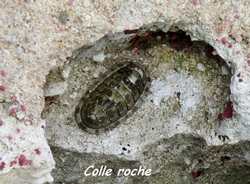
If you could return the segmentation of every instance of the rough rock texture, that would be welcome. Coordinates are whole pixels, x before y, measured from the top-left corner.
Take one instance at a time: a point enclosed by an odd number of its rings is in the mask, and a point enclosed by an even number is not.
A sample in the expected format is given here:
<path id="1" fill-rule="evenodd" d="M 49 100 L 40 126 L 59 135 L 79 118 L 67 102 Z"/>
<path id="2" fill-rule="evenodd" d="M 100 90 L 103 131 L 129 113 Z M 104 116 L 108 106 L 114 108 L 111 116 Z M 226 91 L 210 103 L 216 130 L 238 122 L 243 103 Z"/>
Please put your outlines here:
<path id="1" fill-rule="evenodd" d="M 41 119 L 41 113 L 44 105 L 43 88 L 46 76 L 53 67 L 63 65 L 66 61 L 66 57 L 70 56 L 72 51 L 80 46 L 88 44 L 111 32 L 120 32 L 126 29 L 133 29 L 156 22 L 162 22 L 162 30 L 166 31 L 172 26 L 177 26 L 191 35 L 193 39 L 203 40 L 213 46 L 217 52 L 228 64 L 232 68 L 233 74 L 231 81 L 231 98 L 235 112 L 234 118 L 223 122 L 219 131 L 229 137 L 231 142 L 236 142 L 242 139 L 249 139 L 250 123 L 250 92 L 249 23 L 249 0 L 218 1 L 212 0 L 154 0 L 146 1 L 140 0 L 134 1 L 130 0 L 126 1 L 117 0 L 93 1 L 89 0 L 79 1 L 70 0 L 62 1 L 4 0 L 0 3 L 0 56 L 1 60 L 0 65 L 0 94 L 1 104 L 0 109 L 1 127 L 0 134 L 1 138 L 0 165 L 1 175 L 0 182 L 5 183 L 41 183 L 51 180 L 50 171 L 55 165 L 44 135 L 45 121 Z M 102 60 L 102 54 L 95 57 L 97 61 Z"/>
<path id="2" fill-rule="evenodd" d="M 50 86 L 64 82 L 68 87 L 60 94 L 46 97 L 46 104 L 42 116 L 47 122 L 47 137 L 50 144 L 56 146 L 88 153 L 92 152 L 118 155 L 125 158 L 134 159 L 139 156 L 143 147 L 162 138 L 169 137 L 177 133 L 192 133 L 200 135 L 205 138 L 209 144 L 223 144 L 216 133 L 216 129 L 219 122 L 217 118 L 219 113 L 223 111 L 224 105 L 229 99 L 229 89 L 230 77 L 229 70 L 226 75 L 222 73 L 222 69 L 226 67 L 222 60 L 208 57 L 206 51 L 210 47 L 199 42 L 193 43 L 189 40 L 190 45 L 185 46 L 179 51 L 171 47 L 172 45 L 167 40 L 172 37 L 162 34 L 160 41 L 159 36 L 151 39 L 148 49 L 138 49 L 139 54 L 134 55 L 134 49 L 127 49 L 126 43 L 119 33 L 119 40 L 117 37 L 104 39 L 96 43 L 95 47 L 79 49 L 79 53 L 74 57 L 70 63 L 61 68 L 55 69 L 48 75 L 46 86 Z M 80 129 L 75 120 L 75 110 L 81 98 L 87 90 L 92 90 L 91 86 L 95 86 L 95 82 L 102 79 L 102 76 L 108 73 L 110 68 L 118 63 L 131 60 L 138 62 L 146 67 L 151 80 L 149 87 L 136 105 L 137 106 L 128 113 L 127 117 L 122 119 L 117 127 L 103 133 L 97 135 L 91 134 Z M 95 48 L 102 49 L 105 53 L 105 57 L 102 63 L 92 60 L 97 52 Z M 65 70 L 69 70 L 68 77 L 63 80 L 63 74 Z M 123 151 L 124 147 L 127 147 L 128 151 Z M 178 33 L 179 37 L 185 33 Z M 147 44 L 143 42 L 144 47 Z"/>
<path id="3" fill-rule="evenodd" d="M 88 184 L 97 183 L 118 184 L 122 183 L 127 184 L 163 184 L 167 183 L 176 184 L 181 184 L 185 183 L 189 184 L 194 183 L 204 184 L 208 183 L 225 184 L 236 184 L 249 183 L 250 181 L 250 168 L 249 159 L 250 143 L 247 141 L 234 145 L 212 146 L 207 146 L 204 139 L 190 135 L 178 134 L 168 139 L 161 139 L 152 145 L 148 145 L 144 150 L 139 160 L 129 161 L 123 160 L 111 155 L 79 153 L 65 150 L 58 148 L 52 147 L 56 162 L 58 163 L 57 168 L 52 174 L 55 176 L 55 184 L 65 183 L 66 184 Z M 117 170 L 120 168 L 128 168 L 132 169 L 137 168 L 141 165 L 145 168 L 151 168 L 153 172 L 151 176 L 143 177 L 117 177 Z M 111 177 L 94 177 L 84 176 L 84 172 L 87 167 L 95 163 L 95 168 L 100 168 L 103 164 L 114 170 Z"/>

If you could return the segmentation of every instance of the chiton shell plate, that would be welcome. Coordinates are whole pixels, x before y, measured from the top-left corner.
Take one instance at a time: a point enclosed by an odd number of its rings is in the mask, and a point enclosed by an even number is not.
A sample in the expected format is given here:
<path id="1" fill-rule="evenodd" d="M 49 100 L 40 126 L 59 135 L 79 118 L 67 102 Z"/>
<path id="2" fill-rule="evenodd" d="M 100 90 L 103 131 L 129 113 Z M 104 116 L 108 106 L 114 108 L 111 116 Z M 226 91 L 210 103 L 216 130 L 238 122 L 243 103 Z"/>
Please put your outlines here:
<path id="1" fill-rule="evenodd" d="M 77 123 L 80 128 L 89 132 L 93 133 L 97 133 L 109 130 L 113 128 L 119 124 L 119 120 L 123 117 L 134 107 L 138 100 L 144 92 L 147 86 L 149 79 L 146 71 L 144 67 L 138 63 L 132 62 L 126 62 L 113 67 L 114 69 L 106 75 L 100 79 L 98 83 L 83 96 L 76 108 L 75 113 L 75 118 Z"/>

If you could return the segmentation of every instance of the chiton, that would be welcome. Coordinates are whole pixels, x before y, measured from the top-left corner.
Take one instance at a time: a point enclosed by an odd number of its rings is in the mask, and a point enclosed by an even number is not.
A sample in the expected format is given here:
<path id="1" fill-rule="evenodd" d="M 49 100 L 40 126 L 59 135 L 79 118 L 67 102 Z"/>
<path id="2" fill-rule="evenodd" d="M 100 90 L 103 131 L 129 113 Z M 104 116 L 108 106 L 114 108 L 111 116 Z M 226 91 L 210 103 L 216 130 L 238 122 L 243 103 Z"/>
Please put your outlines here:
<path id="1" fill-rule="evenodd" d="M 144 67 L 138 63 L 132 62 L 128 62 L 117 65 L 111 72 L 106 75 L 91 89 L 83 96 L 76 108 L 75 113 L 75 117 L 76 121 L 80 128 L 89 132 L 93 133 L 97 133 L 111 129 L 118 125 L 120 119 L 126 115 L 135 105 L 138 100 L 144 92 L 147 86 L 149 79 L 146 71 Z"/>

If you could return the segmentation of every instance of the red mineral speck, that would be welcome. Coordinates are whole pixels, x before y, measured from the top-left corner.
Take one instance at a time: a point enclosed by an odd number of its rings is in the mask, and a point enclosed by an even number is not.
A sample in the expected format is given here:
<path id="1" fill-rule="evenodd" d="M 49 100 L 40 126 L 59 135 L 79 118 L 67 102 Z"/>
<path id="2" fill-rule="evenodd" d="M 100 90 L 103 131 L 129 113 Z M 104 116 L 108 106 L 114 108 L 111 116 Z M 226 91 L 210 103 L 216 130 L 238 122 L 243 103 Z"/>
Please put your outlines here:
<path id="1" fill-rule="evenodd" d="M 223 112 L 218 115 L 218 119 L 221 120 L 232 118 L 233 114 L 233 104 L 230 100 L 226 105 Z"/>
<path id="2" fill-rule="evenodd" d="M 228 42 L 226 37 L 222 37 L 221 39 L 221 43 L 224 45 L 226 45 Z"/>
<path id="3" fill-rule="evenodd" d="M 4 169 L 6 164 L 4 163 L 6 162 L 0 162 L 0 170 L 3 170 Z"/>
<path id="4" fill-rule="evenodd" d="M 13 94 L 10 98 L 12 102 L 16 102 L 17 101 L 17 97 L 14 95 Z"/>
<path id="5" fill-rule="evenodd" d="M 2 119 L 0 119 L 0 125 L 1 127 L 4 123 Z"/>
<path id="6" fill-rule="evenodd" d="M 6 87 L 2 85 L 0 85 L 0 91 L 4 92 L 6 89 Z"/>
<path id="7" fill-rule="evenodd" d="M 20 166 L 24 166 L 31 165 L 32 161 L 27 159 L 25 155 L 21 154 L 18 159 L 18 163 Z"/>
<path id="8" fill-rule="evenodd" d="M 222 44 L 228 47 L 228 48 L 232 48 L 234 46 L 230 43 L 229 42 L 226 37 L 222 37 L 220 40 Z"/>
<path id="9" fill-rule="evenodd" d="M 18 161 L 14 160 L 10 162 L 10 167 L 12 167 L 18 163 L 16 162 Z"/>
<path id="10" fill-rule="evenodd" d="M 16 117 L 17 109 L 16 107 L 12 107 L 9 111 L 9 115 L 15 117 Z"/>
<path id="11" fill-rule="evenodd" d="M 40 155 L 41 154 L 41 150 L 38 148 L 34 150 L 37 155 Z"/>
<path id="12" fill-rule="evenodd" d="M 139 53 L 139 49 L 136 47 L 132 49 L 132 53 L 135 55 L 138 55 Z"/>
<path id="13" fill-rule="evenodd" d="M 199 3 L 199 0 L 191 0 L 192 4 L 195 6 L 199 5 L 200 1 Z"/>
<path id="14" fill-rule="evenodd" d="M 6 72 L 4 70 L 0 70 L 0 76 L 5 77 L 6 77 Z"/>
<path id="15" fill-rule="evenodd" d="M 193 178 L 194 179 L 202 175 L 202 171 L 198 170 L 199 171 L 192 171 L 191 174 Z"/>
<path id="16" fill-rule="evenodd" d="M 20 104 L 20 108 L 22 112 L 26 112 L 26 106 L 22 104 L 21 106 Z"/>
<path id="17" fill-rule="evenodd" d="M 18 127 L 16 130 L 17 133 L 20 133 L 21 131 Z"/>
<path id="18" fill-rule="evenodd" d="M 178 51 L 190 51 L 191 47 L 192 47 L 193 43 L 190 37 L 190 36 L 187 35 L 184 31 L 172 32 L 169 31 L 167 34 L 169 39 L 169 43 L 170 47 Z"/>

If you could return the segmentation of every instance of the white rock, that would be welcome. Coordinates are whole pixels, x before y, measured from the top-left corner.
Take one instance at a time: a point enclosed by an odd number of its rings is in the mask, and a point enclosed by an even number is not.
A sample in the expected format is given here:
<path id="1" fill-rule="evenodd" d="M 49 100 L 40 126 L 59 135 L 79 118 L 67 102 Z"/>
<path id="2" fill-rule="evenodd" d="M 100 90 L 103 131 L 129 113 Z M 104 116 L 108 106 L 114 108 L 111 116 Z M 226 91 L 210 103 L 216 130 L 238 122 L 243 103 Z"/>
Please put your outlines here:
<path id="1" fill-rule="evenodd" d="M 104 61 L 106 56 L 105 56 L 104 52 L 99 52 L 99 53 L 93 56 L 93 60 L 97 62 L 103 62 Z"/>
<path id="2" fill-rule="evenodd" d="M 68 66 L 64 67 L 64 68 L 62 72 L 62 75 L 65 80 L 69 77 L 70 71 L 72 69 Z"/>
<path id="3" fill-rule="evenodd" d="M 60 95 L 64 93 L 67 87 L 67 83 L 65 82 L 56 82 L 58 83 L 53 83 L 48 85 L 44 90 L 44 96 L 53 96 Z"/>
<path id="4" fill-rule="evenodd" d="M 204 72 L 205 71 L 205 67 L 202 63 L 198 63 L 197 65 L 197 69 L 200 71 Z"/>

